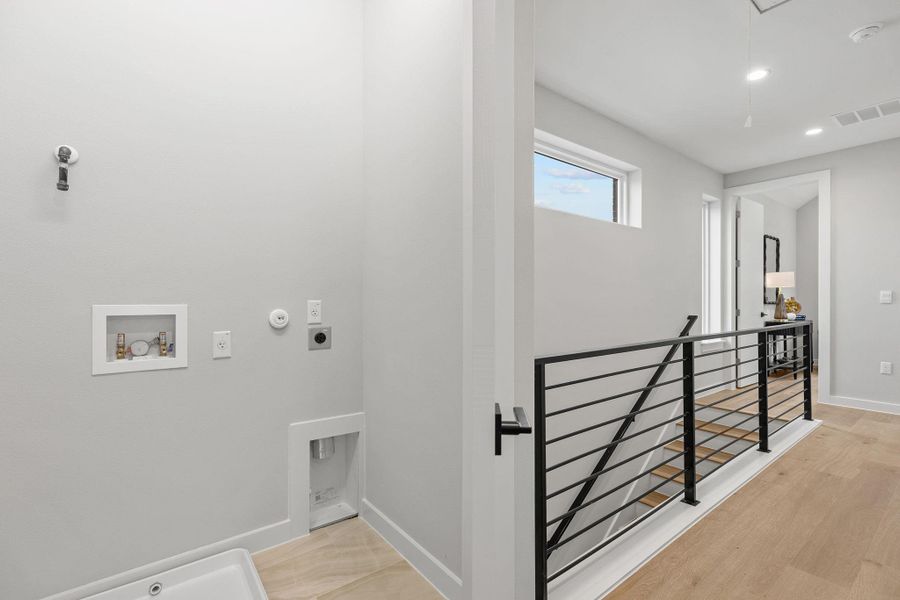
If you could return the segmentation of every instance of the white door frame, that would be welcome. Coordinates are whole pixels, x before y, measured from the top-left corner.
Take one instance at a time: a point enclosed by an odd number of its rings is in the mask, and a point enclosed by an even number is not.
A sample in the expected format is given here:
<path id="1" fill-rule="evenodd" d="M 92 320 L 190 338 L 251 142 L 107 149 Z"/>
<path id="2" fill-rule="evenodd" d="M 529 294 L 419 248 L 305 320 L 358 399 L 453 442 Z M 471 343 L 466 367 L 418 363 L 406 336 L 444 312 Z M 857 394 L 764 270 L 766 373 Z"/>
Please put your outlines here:
<path id="1" fill-rule="evenodd" d="M 462 595 L 465 600 L 534 598 L 533 523 L 533 436 L 505 437 L 502 456 L 495 457 L 493 435 L 494 402 L 501 404 L 506 419 L 511 418 L 513 405 L 524 407 L 533 423 L 533 150 L 534 136 L 533 0 L 468 0 L 463 68 L 463 178 L 463 360 Z"/>
<path id="2" fill-rule="evenodd" d="M 727 222 L 734 223 L 737 199 L 744 195 L 770 192 L 777 189 L 814 182 L 818 184 L 818 281 L 818 316 L 819 350 L 818 357 L 819 379 L 819 402 L 831 403 L 831 365 L 832 357 L 830 337 L 832 323 L 831 302 L 831 170 L 824 170 L 792 176 L 774 179 L 724 189 L 725 203 L 724 210 L 728 211 Z M 727 271 L 725 311 L 727 323 L 734 323 L 734 269 L 730 267 Z M 734 232 L 730 231 L 728 238 L 724 243 L 725 264 L 731 266 L 735 264 Z"/>

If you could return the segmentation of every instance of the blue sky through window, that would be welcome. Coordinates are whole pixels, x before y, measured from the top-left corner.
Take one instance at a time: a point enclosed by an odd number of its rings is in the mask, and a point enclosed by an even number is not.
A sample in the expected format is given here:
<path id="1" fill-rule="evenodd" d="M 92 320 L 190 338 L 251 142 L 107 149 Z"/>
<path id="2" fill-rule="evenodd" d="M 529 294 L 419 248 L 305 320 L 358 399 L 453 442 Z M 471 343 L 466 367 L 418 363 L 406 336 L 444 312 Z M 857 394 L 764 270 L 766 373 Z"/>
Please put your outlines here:
<path id="1" fill-rule="evenodd" d="M 535 206 L 564 212 L 595 219 L 613 221 L 614 186 L 615 179 L 538 153 L 534 153 L 534 192 Z"/>

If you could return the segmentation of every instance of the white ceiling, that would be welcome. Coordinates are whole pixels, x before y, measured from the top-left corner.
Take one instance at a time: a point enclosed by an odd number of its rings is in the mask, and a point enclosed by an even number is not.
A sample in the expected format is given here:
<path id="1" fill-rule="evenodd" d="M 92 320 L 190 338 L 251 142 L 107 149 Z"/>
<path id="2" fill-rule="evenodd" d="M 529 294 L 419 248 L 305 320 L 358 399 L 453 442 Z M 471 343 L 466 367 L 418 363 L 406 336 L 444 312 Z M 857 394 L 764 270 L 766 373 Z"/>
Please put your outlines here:
<path id="1" fill-rule="evenodd" d="M 818 182 L 814 181 L 811 182 L 768 191 L 764 193 L 754 194 L 748 194 L 747 198 L 754 200 L 770 200 L 779 203 L 795 210 L 800 208 L 804 205 L 818 196 Z"/>
<path id="2" fill-rule="evenodd" d="M 742 127 L 747 114 L 747 0 L 536 0 L 536 78 L 539 83 L 620 122 L 723 173 L 728 173 L 900 136 L 900 114 L 840 128 L 830 116 L 900 97 L 900 0 L 793 0 L 762 15 L 753 10 L 753 65 L 772 68 L 772 76 L 753 84 L 753 128 Z M 887 23 L 881 34 L 862 44 L 855 44 L 847 37 L 851 30 L 876 20 Z M 815 125 L 826 129 L 820 136 L 808 137 L 803 132 Z"/>

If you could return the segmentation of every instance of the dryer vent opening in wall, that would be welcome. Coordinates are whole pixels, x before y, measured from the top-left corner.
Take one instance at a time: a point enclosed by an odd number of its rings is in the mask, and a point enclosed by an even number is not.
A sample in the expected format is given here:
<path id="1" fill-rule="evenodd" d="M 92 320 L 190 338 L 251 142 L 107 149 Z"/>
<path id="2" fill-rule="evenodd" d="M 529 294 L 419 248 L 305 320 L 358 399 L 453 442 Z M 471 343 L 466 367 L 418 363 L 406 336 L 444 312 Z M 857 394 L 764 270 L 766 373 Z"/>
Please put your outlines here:
<path id="1" fill-rule="evenodd" d="M 309 445 L 310 449 L 309 511 L 310 517 L 309 529 L 313 530 L 358 515 L 358 432 L 348 434 L 311 440 Z"/>

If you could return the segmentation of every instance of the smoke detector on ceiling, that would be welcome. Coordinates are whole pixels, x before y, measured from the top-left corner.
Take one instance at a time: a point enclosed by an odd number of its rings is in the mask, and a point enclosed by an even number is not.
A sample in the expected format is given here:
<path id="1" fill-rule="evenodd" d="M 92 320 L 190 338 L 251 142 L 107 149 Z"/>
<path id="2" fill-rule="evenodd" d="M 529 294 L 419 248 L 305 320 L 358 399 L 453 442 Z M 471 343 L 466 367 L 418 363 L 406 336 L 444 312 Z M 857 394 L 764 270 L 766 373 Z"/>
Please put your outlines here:
<path id="1" fill-rule="evenodd" d="M 884 24 L 880 22 L 876 22 L 859 28 L 853 31 L 849 35 L 850 39 L 855 43 L 859 44 L 864 42 L 878 34 L 883 29 Z"/>

